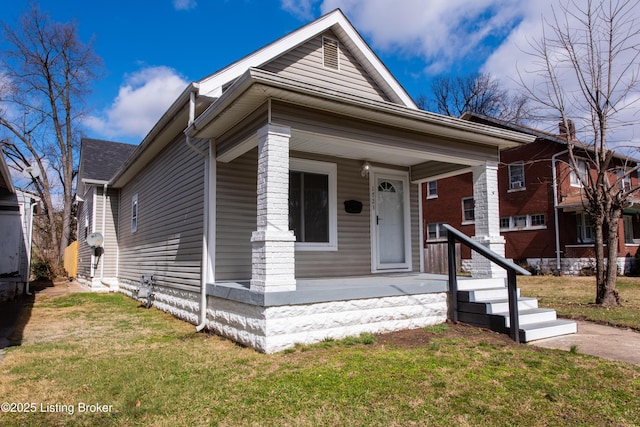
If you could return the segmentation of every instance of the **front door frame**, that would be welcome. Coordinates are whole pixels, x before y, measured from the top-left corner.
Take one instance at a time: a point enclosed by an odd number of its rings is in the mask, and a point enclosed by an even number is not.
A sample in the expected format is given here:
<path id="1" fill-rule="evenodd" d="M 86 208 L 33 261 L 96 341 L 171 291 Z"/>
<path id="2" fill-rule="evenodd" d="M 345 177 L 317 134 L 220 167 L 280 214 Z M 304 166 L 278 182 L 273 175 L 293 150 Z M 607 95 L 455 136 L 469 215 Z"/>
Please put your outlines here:
<path id="1" fill-rule="evenodd" d="M 372 167 L 369 176 L 370 198 L 370 225 L 371 247 L 371 269 L 372 273 L 398 272 L 411 271 L 412 267 L 411 244 L 411 224 L 410 195 L 411 191 L 408 171 L 397 170 L 384 168 Z M 377 178 L 387 178 L 397 180 L 401 180 L 403 184 L 404 226 L 404 243 L 405 259 L 404 263 L 397 263 L 385 265 L 380 265 L 380 258 L 377 214 L 378 216 L 377 201 Z"/>

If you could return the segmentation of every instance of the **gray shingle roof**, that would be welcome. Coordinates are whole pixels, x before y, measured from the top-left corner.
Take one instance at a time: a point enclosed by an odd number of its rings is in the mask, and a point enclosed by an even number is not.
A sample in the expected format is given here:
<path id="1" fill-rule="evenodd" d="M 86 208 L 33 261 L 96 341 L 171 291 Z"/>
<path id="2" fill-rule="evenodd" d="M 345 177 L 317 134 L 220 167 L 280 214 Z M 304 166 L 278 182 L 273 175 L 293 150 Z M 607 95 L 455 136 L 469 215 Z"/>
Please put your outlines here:
<path id="1" fill-rule="evenodd" d="M 95 139 L 83 138 L 81 142 L 81 152 L 80 179 L 87 179 L 104 181 L 108 181 L 129 157 L 136 147 L 135 145 Z"/>

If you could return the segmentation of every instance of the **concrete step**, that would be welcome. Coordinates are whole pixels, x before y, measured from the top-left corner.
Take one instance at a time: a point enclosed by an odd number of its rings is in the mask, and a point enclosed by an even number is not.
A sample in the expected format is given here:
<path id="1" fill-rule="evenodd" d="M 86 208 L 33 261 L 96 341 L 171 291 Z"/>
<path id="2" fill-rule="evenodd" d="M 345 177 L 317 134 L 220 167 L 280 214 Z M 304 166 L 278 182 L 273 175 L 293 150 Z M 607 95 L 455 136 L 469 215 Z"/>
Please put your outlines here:
<path id="1" fill-rule="evenodd" d="M 480 313 L 458 312 L 458 319 L 462 322 L 476 326 L 490 329 L 497 332 L 507 333 L 509 329 L 510 321 L 508 312 L 504 312 L 492 314 Z M 557 316 L 555 310 L 549 309 L 536 308 L 519 311 L 519 325 L 526 325 L 536 323 L 552 321 L 556 320 Z"/>
<path id="2" fill-rule="evenodd" d="M 476 279 L 472 278 L 458 277 L 457 284 L 458 291 L 474 290 L 492 288 L 506 287 L 506 279 L 495 278 L 485 279 Z"/>
<path id="3" fill-rule="evenodd" d="M 494 314 L 509 311 L 509 304 L 508 299 L 497 299 L 490 301 L 469 302 L 459 301 L 458 304 L 458 311 L 461 312 L 487 314 Z M 538 302 L 536 298 L 520 297 L 518 300 L 518 311 L 538 308 Z"/>
<path id="4" fill-rule="evenodd" d="M 525 325 L 521 325 L 519 333 L 521 342 L 529 342 L 541 339 L 564 335 L 572 334 L 577 332 L 577 323 L 572 321 L 563 319 L 558 319 L 554 321 L 536 323 Z"/>
<path id="5" fill-rule="evenodd" d="M 466 290 L 458 291 L 458 301 L 469 302 L 481 302 L 497 300 L 508 299 L 508 289 L 505 287 L 500 287 L 496 288 L 489 288 L 473 290 Z M 520 289 L 517 289 L 517 294 L 519 298 L 520 295 Z"/>

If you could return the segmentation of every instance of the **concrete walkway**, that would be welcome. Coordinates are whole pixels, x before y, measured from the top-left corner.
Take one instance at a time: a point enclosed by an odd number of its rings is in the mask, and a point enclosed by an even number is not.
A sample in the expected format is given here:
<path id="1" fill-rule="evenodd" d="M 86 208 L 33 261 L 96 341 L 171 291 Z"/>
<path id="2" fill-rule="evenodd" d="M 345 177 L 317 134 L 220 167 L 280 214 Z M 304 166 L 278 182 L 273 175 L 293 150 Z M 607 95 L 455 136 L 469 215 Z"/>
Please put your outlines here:
<path id="1" fill-rule="evenodd" d="M 578 327 L 578 333 L 574 334 L 545 339 L 534 341 L 529 344 L 541 347 L 564 350 L 568 351 L 575 345 L 578 353 L 586 354 L 609 359 L 631 363 L 640 366 L 640 333 L 629 329 L 624 329 L 596 324 L 591 322 L 583 321 L 577 321 Z"/>

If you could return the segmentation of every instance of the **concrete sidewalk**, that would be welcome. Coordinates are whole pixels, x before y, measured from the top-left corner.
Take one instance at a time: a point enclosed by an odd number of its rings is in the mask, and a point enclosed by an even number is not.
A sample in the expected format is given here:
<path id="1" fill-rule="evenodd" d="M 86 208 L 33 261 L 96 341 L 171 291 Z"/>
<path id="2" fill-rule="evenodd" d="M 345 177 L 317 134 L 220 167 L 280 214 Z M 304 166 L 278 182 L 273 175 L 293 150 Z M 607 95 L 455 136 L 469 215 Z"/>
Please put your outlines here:
<path id="1" fill-rule="evenodd" d="M 600 325 L 595 323 L 584 321 L 577 321 L 579 331 L 575 334 L 562 336 L 535 341 L 528 344 L 542 347 L 569 351 L 575 345 L 578 353 L 587 354 L 604 358 L 631 363 L 640 366 L 640 333 L 629 329 L 624 329 L 608 326 Z"/>

